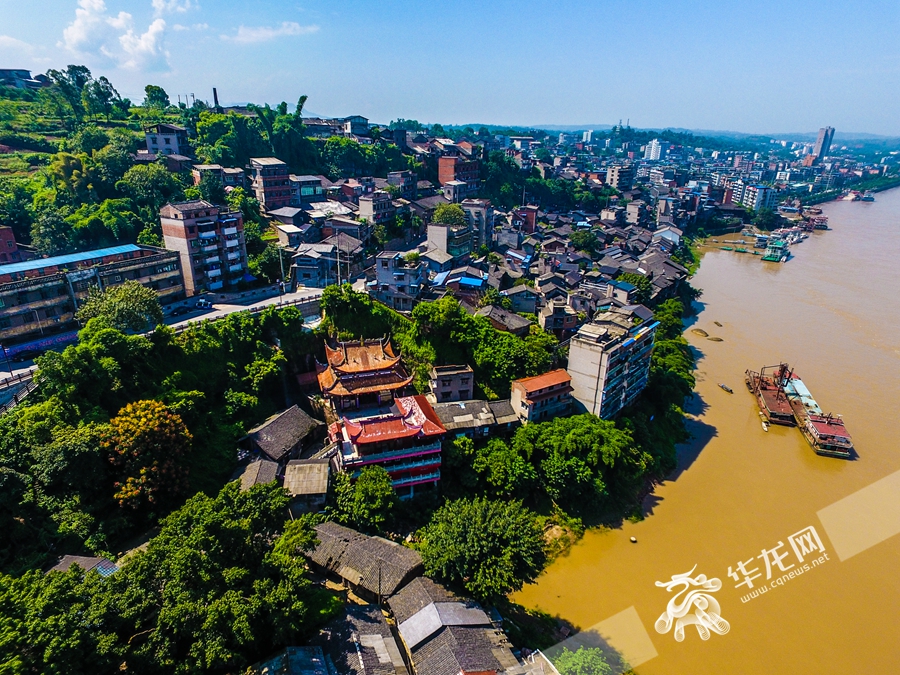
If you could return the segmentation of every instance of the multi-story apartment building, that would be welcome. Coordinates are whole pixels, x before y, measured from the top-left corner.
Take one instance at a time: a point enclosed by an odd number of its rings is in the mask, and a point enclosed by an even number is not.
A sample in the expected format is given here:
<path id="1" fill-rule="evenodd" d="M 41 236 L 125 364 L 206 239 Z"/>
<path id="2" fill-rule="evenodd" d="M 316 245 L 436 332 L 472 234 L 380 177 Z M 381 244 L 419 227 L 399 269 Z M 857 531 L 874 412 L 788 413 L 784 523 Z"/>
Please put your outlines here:
<path id="1" fill-rule="evenodd" d="M 119 246 L 78 253 L 0 265 L 0 342 L 6 345 L 76 328 L 74 313 L 93 287 L 103 289 L 123 283 L 128 280 L 135 280 L 155 290 L 164 304 L 184 298 L 184 288 L 179 257 L 176 253 L 153 247 L 128 244 Z"/>
<path id="2" fill-rule="evenodd" d="M 382 251 L 375 260 L 375 280 L 369 283 L 369 293 L 377 300 L 394 309 L 404 312 L 412 310 L 428 280 L 428 264 L 416 256 L 407 256 L 396 251 Z"/>
<path id="3" fill-rule="evenodd" d="M 774 188 L 762 185 L 748 185 L 744 188 L 741 202 L 743 206 L 754 211 L 758 211 L 762 208 L 768 208 L 773 209 L 776 205 L 776 198 L 777 194 Z"/>
<path id="4" fill-rule="evenodd" d="M 457 261 L 471 254 L 473 250 L 472 233 L 472 227 L 467 223 L 463 225 L 453 225 L 439 223 L 427 225 L 427 247 L 436 249 L 451 256 Z"/>
<path id="5" fill-rule="evenodd" d="M 387 183 L 398 188 L 398 197 L 412 201 L 417 198 L 417 186 L 418 178 L 416 174 L 408 170 L 389 172 L 387 175 Z"/>
<path id="6" fill-rule="evenodd" d="M 576 310 L 569 306 L 566 298 L 557 298 L 548 303 L 542 308 L 538 317 L 539 324 L 544 330 L 554 333 L 558 339 L 563 339 L 573 331 L 576 327 L 578 322 L 578 318 Z"/>
<path id="7" fill-rule="evenodd" d="M 308 287 L 322 288 L 352 279 L 361 272 L 364 258 L 364 251 L 359 240 L 346 234 L 336 234 L 316 243 L 301 243 L 292 257 L 291 275 L 294 285 L 301 284 Z"/>
<path id="8" fill-rule="evenodd" d="M 322 226 L 322 233 L 323 237 L 328 237 L 340 234 L 347 235 L 364 243 L 368 241 L 372 234 L 373 227 L 372 223 L 358 220 L 348 216 L 332 216 L 326 220 Z"/>
<path id="9" fill-rule="evenodd" d="M 164 205 L 160 212 L 160 219 L 166 248 L 180 254 L 186 292 L 190 296 L 201 292 L 218 290 L 224 287 L 232 287 L 241 281 L 248 272 L 248 264 L 241 213 L 229 211 L 203 200 Z"/>
<path id="10" fill-rule="evenodd" d="M 161 155 L 181 155 L 186 156 L 190 155 L 187 130 L 183 127 L 171 124 L 161 123 L 145 129 L 146 146 L 149 153 Z"/>
<path id="11" fill-rule="evenodd" d="M 572 394 L 571 379 L 568 373 L 561 368 L 538 376 L 514 380 L 511 385 L 511 394 L 510 403 L 514 411 L 523 423 L 544 421 L 555 417 L 567 415 L 571 411 L 572 405 Z"/>
<path id="12" fill-rule="evenodd" d="M 394 251 L 385 251 L 377 255 L 376 262 L 376 278 L 369 286 L 369 292 L 376 299 L 389 307 L 399 311 L 411 311 L 427 281 L 427 263 L 416 256 L 407 257 L 402 253 Z"/>
<path id="13" fill-rule="evenodd" d="M 449 365 L 445 366 L 432 366 L 429 383 L 432 396 L 435 403 L 441 403 L 455 401 L 463 401 L 472 399 L 474 390 L 474 371 L 469 365 Z"/>
<path id="14" fill-rule="evenodd" d="M 649 375 L 651 355 L 658 323 L 652 319 L 640 320 L 634 309 L 615 308 L 597 315 L 593 322 L 582 326 L 570 342 L 568 367 L 575 398 L 586 411 L 606 419 L 613 416 L 626 406 L 633 402 L 646 385 Z M 642 314 L 646 315 L 650 312 L 644 308 Z"/>
<path id="15" fill-rule="evenodd" d="M 369 194 L 360 196 L 358 202 L 359 208 L 358 215 L 361 220 L 364 220 L 371 225 L 383 224 L 393 219 L 396 213 L 396 211 L 389 193 L 381 190 L 377 190 Z"/>
<path id="16" fill-rule="evenodd" d="M 208 174 L 214 175 L 224 187 L 244 187 L 244 173 L 243 169 L 237 168 L 230 168 L 224 167 L 218 164 L 194 164 L 192 170 L 192 177 L 194 185 L 199 185 L 204 176 Z"/>
<path id="17" fill-rule="evenodd" d="M 289 177 L 291 192 L 291 205 L 297 207 L 303 204 L 308 204 L 325 201 L 325 191 L 322 184 L 322 177 L 314 175 L 295 175 L 291 174 Z"/>
<path id="18" fill-rule="evenodd" d="M 290 205 L 292 198 L 291 185 L 289 169 L 286 163 L 274 157 L 265 157 L 263 158 L 250 158 L 250 164 L 252 185 L 256 198 L 267 211 L 271 211 Z"/>
<path id="19" fill-rule="evenodd" d="M 376 185 L 374 177 L 366 176 L 365 177 L 353 178 L 347 180 L 340 184 L 339 192 L 354 204 L 358 204 L 360 197 L 373 193 L 376 189 Z"/>
<path id="20" fill-rule="evenodd" d="M 634 174 L 632 167 L 623 165 L 615 165 L 607 168 L 606 183 L 617 190 L 629 190 L 633 186 Z"/>
<path id="21" fill-rule="evenodd" d="M 426 397 L 418 396 L 395 398 L 391 413 L 351 419 L 343 417 L 329 428 L 329 437 L 339 448 L 334 458 L 337 469 L 347 472 L 355 479 L 366 466 L 381 466 L 389 473 L 392 485 L 400 498 L 412 498 L 419 486 L 436 487 L 440 480 L 441 446 L 446 430 Z"/>
<path id="22" fill-rule="evenodd" d="M 494 213 L 491 202 L 485 199 L 465 199 L 460 204 L 472 229 L 473 240 L 472 245 L 474 250 L 482 246 L 490 247 L 492 242 L 494 230 Z"/>
<path id="23" fill-rule="evenodd" d="M 457 155 L 446 155 L 438 158 L 438 181 L 442 186 L 448 182 L 453 181 L 461 181 L 466 183 L 468 195 L 474 194 L 479 188 L 479 178 L 480 164 L 478 160 L 469 160 Z"/>

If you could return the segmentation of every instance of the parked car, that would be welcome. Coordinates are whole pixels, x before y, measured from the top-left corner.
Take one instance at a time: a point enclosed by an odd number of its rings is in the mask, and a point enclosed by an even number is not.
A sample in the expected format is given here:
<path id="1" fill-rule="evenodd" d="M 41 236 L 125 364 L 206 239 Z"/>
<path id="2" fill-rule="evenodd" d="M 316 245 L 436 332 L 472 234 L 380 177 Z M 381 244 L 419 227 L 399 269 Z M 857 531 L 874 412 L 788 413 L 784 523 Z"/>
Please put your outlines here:
<path id="1" fill-rule="evenodd" d="M 19 352 L 12 356 L 11 359 L 14 362 L 19 363 L 32 360 L 37 357 L 43 354 L 42 350 L 34 349 L 27 349 Z"/>
<path id="2" fill-rule="evenodd" d="M 171 312 L 171 316 L 180 316 L 189 313 L 191 310 L 191 308 L 187 306 L 178 306 Z"/>
<path id="3" fill-rule="evenodd" d="M 195 307 L 199 309 L 208 309 L 212 307 L 212 303 L 208 300 L 203 297 L 196 302 Z"/>

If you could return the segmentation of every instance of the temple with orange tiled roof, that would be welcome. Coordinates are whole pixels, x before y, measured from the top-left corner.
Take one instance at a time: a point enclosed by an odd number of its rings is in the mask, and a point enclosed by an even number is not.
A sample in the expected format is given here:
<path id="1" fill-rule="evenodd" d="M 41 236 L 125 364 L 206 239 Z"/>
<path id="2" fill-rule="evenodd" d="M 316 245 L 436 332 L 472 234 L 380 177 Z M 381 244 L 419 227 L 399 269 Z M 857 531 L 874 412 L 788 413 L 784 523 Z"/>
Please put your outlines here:
<path id="1" fill-rule="evenodd" d="M 424 489 L 436 486 L 440 480 L 442 441 L 447 432 L 428 400 L 423 396 L 397 397 L 389 413 L 351 419 L 344 417 L 329 426 L 329 438 L 338 448 L 334 460 L 338 469 L 349 473 L 354 480 L 366 466 L 376 465 L 384 468 L 388 473 L 393 487 L 401 498 L 407 498 Z"/>
<path id="2" fill-rule="evenodd" d="M 394 353 L 389 337 L 381 339 L 338 342 L 333 345 L 325 344 L 326 364 L 317 364 L 318 382 L 324 397 L 329 400 L 337 411 L 357 409 L 361 406 L 389 404 L 411 384 L 413 378 L 406 371 L 399 355 Z"/>

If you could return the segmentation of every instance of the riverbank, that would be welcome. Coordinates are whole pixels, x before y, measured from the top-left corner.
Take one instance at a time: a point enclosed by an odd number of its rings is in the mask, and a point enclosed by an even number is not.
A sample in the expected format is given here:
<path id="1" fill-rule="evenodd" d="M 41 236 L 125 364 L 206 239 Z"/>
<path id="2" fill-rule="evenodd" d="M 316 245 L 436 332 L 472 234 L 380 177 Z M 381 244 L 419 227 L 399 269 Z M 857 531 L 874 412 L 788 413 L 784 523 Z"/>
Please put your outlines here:
<path id="1" fill-rule="evenodd" d="M 851 189 L 863 192 L 867 191 L 872 192 L 880 192 L 900 186 L 900 176 L 895 176 L 891 177 L 880 177 L 865 181 L 861 181 L 846 188 L 842 188 L 813 194 L 807 197 L 801 197 L 800 199 L 803 206 L 810 206 L 829 202 L 839 200 L 842 195 L 846 193 L 847 189 Z"/>
<path id="2" fill-rule="evenodd" d="M 894 538 L 844 563 L 835 560 L 761 598 L 743 604 L 748 591 L 727 574 L 741 560 L 766 570 L 757 556 L 808 526 L 816 526 L 828 553 L 832 547 L 816 515 L 820 509 L 900 469 L 892 426 L 894 402 L 900 394 L 900 300 L 895 291 L 895 251 L 900 249 L 900 189 L 870 204 L 836 202 L 825 207 L 833 233 L 811 232 L 803 254 L 790 265 L 759 265 L 755 258 L 705 251 L 694 283 L 705 290 L 685 336 L 697 356 L 695 396 L 685 405 L 691 441 L 678 446 L 678 466 L 642 502 L 644 519 L 609 531 L 588 531 L 582 540 L 512 599 L 526 607 L 541 610 L 584 631 L 617 617 L 631 609 L 638 618 L 639 636 L 653 651 L 636 664 L 639 675 L 659 675 L 683 672 L 712 675 L 741 670 L 785 675 L 806 672 L 830 675 L 881 669 L 900 655 L 890 629 L 900 620 L 900 592 L 893 580 L 893 562 L 900 554 L 900 538 Z M 753 397 L 741 385 L 744 370 L 783 360 L 795 365 L 822 405 L 844 416 L 861 456 L 853 462 L 817 456 L 796 429 L 775 427 L 764 433 Z M 694 573 L 721 580 L 721 590 L 715 593 L 732 631 L 704 640 L 688 625 L 683 643 L 655 631 L 654 624 L 671 596 L 655 584 L 696 567 Z M 715 343 L 689 329 L 697 328 L 725 339 Z M 866 279 L 837 270 L 867 269 Z M 834 624 L 853 623 L 853 631 L 833 631 Z M 719 389 L 719 381 L 733 387 L 734 395 Z"/>

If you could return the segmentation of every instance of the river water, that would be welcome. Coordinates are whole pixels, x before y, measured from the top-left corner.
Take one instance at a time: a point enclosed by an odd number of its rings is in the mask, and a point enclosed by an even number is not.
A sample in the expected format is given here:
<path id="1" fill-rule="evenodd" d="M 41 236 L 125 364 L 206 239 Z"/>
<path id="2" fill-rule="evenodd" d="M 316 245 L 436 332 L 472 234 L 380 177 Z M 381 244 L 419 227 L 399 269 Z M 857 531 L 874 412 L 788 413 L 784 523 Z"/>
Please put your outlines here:
<path id="1" fill-rule="evenodd" d="M 686 337 L 698 353 L 696 396 L 686 409 L 697 417 L 688 422 L 694 440 L 679 449 L 679 469 L 645 501 L 646 519 L 612 531 L 592 532 L 513 599 L 528 607 L 537 607 L 585 629 L 625 610 L 635 611 L 652 644 L 636 661 L 639 675 L 751 673 L 816 675 L 895 671 L 900 652 L 897 629 L 900 624 L 900 536 L 891 537 L 844 561 L 839 560 L 816 512 L 900 469 L 898 435 L 900 391 L 900 189 L 876 194 L 876 203 L 836 202 L 823 206 L 832 230 L 815 233 L 792 248 L 793 258 L 784 264 L 764 263 L 756 256 L 718 250 L 707 252 L 692 283 L 703 290 L 700 314 L 692 325 L 724 340 L 715 343 L 686 330 Z M 775 427 L 764 433 L 754 399 L 743 384 L 743 371 L 784 361 L 795 368 L 824 410 L 842 414 L 860 457 L 853 462 L 816 455 L 796 428 Z M 719 578 L 722 589 L 706 594 L 718 600 L 731 631 L 701 641 L 695 626 L 687 625 L 682 643 L 653 628 L 673 594 L 654 584 L 695 568 L 693 575 Z M 828 558 L 803 574 L 773 587 L 766 583 L 765 559 L 769 560 L 773 581 L 803 557 L 807 565 L 820 551 L 793 551 L 788 538 L 812 525 Z M 750 594 L 737 563 L 762 575 L 750 583 L 769 586 L 767 593 L 742 602 Z M 734 388 L 731 396 L 716 385 L 721 382 Z M 729 577 L 729 565 L 739 578 Z"/>

